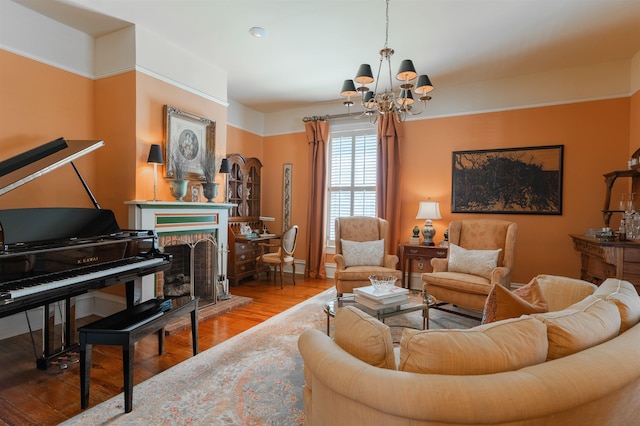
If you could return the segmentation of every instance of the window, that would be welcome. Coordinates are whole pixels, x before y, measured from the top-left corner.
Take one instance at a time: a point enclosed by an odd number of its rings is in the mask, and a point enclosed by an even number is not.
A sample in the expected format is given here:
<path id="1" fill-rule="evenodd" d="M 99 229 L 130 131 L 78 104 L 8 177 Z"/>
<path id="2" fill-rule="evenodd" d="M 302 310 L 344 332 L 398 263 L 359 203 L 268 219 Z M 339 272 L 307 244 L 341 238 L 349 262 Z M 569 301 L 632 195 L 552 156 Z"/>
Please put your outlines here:
<path id="1" fill-rule="evenodd" d="M 335 246 L 335 218 L 345 216 L 376 216 L 377 135 L 375 129 L 367 130 L 341 131 L 332 132 L 329 148 L 329 168 L 327 228 L 327 239 L 328 246 Z"/>

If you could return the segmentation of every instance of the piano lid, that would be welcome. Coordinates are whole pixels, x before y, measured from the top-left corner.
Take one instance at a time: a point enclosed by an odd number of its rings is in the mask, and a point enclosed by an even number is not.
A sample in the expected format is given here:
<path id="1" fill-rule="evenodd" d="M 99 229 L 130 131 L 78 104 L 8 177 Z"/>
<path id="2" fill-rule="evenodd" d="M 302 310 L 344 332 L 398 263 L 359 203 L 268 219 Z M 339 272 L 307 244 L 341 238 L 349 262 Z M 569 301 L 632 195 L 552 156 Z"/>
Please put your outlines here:
<path id="1" fill-rule="evenodd" d="M 104 141 L 86 140 L 65 140 L 59 137 L 58 139 L 0 162 L 0 195 L 4 194 L 82 156 L 104 145 Z"/>

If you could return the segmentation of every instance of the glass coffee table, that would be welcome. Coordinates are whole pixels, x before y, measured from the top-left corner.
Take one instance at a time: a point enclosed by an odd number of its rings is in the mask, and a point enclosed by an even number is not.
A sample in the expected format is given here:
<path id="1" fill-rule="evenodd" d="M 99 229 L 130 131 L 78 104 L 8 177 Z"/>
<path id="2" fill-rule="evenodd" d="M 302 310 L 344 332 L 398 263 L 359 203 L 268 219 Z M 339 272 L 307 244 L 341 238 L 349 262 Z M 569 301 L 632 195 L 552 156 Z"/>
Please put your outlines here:
<path id="1" fill-rule="evenodd" d="M 416 311 L 423 311 L 423 319 L 422 330 L 427 329 L 429 324 L 428 308 L 437 303 L 436 299 L 429 295 L 423 296 L 422 292 L 409 292 L 409 300 L 402 304 L 389 306 L 382 309 L 373 309 L 366 306 L 355 301 L 355 295 L 342 296 L 328 300 L 324 305 L 324 311 L 327 316 L 327 335 L 330 335 L 330 318 L 335 316 L 337 310 L 342 307 L 349 306 L 354 306 L 375 318 L 383 322 L 385 319 Z"/>

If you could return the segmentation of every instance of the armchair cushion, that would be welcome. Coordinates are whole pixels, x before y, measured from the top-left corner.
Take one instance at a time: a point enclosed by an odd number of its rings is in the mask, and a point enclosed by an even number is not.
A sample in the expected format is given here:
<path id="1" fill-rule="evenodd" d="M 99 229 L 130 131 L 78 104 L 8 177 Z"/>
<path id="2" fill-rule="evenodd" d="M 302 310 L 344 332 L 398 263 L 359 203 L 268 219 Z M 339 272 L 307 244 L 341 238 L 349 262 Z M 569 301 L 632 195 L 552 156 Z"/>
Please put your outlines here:
<path id="1" fill-rule="evenodd" d="M 497 265 L 498 258 L 502 249 L 490 250 L 469 250 L 451 243 L 449 249 L 448 271 L 465 273 L 484 277 L 490 280 L 492 271 Z"/>
<path id="2" fill-rule="evenodd" d="M 395 370 L 396 366 L 392 339 L 389 327 L 376 319 L 351 306 L 345 306 L 337 310 L 335 321 L 335 343 L 355 357 L 373 366 Z"/>
<path id="3" fill-rule="evenodd" d="M 361 242 L 341 239 L 342 250 L 342 254 L 344 258 L 345 267 L 356 266 L 382 266 L 384 258 L 384 240 L 363 241 Z"/>
<path id="4" fill-rule="evenodd" d="M 487 298 L 483 315 L 482 323 L 484 324 L 510 318 L 515 318 L 528 314 L 548 312 L 548 304 L 545 299 L 541 289 L 535 278 L 530 283 L 513 291 L 511 291 L 500 285 L 494 285 Z"/>

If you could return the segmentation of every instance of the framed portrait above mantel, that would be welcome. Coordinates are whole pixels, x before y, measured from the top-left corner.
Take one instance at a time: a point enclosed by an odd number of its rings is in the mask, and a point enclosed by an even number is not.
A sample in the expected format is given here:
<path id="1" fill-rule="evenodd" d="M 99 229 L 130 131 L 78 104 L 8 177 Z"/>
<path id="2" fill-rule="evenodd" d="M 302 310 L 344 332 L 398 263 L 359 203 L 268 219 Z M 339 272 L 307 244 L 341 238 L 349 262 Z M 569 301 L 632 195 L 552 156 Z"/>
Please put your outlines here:
<path id="1" fill-rule="evenodd" d="M 562 215 L 563 145 L 545 146 L 453 152 L 452 177 L 452 213 L 540 214 L 551 215 Z"/>
<path id="2" fill-rule="evenodd" d="M 192 113 L 183 111 L 170 105 L 165 105 L 164 109 L 165 139 L 165 178 L 174 179 L 205 180 L 203 165 L 207 156 L 215 153 L 215 122 L 210 119 L 202 117 Z"/>

